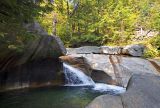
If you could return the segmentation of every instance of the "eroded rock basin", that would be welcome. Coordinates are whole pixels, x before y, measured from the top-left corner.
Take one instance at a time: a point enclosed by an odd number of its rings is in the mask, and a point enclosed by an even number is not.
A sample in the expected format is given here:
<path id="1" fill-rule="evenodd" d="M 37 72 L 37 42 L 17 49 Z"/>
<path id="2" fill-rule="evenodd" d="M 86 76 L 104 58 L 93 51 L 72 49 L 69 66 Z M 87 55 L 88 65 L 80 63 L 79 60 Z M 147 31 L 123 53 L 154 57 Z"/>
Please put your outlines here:
<path id="1" fill-rule="evenodd" d="M 159 93 L 160 85 L 159 66 L 160 68 L 159 62 L 145 59 L 138 57 L 133 57 L 124 55 L 108 54 L 110 55 L 95 53 L 90 52 L 77 54 L 68 54 L 70 55 L 59 57 L 62 61 L 82 71 L 86 75 L 92 78 L 95 83 L 100 83 L 120 86 L 125 88 L 128 90 L 122 94 L 118 94 L 113 90 L 102 92 L 98 91 L 92 87 L 86 86 L 87 87 L 81 86 L 70 87 L 64 86 L 58 86 L 47 87 L 35 89 L 25 89 L 7 92 L 0 93 L 0 108 L 60 108 L 85 108 L 83 107 L 92 108 L 160 108 L 160 97 Z M 52 71 L 47 71 L 50 73 L 46 74 L 46 66 L 48 70 L 53 70 L 53 67 L 56 67 L 56 63 L 49 62 L 49 66 L 47 61 L 47 66 L 45 65 L 42 66 L 36 65 L 37 68 L 34 67 L 34 71 L 27 71 L 30 72 L 35 71 L 39 73 L 36 69 L 40 70 L 40 74 L 32 75 L 28 78 L 31 79 L 33 75 L 37 82 L 46 75 L 47 77 L 46 82 L 50 81 L 50 76 L 53 81 L 55 81 L 54 76 L 57 78 L 55 74 L 51 75 Z M 62 71 L 58 75 L 61 73 L 60 78 L 61 83 L 58 84 L 64 84 Z M 48 86 L 55 85 L 51 81 Z M 8 80 L 3 80 L 6 82 L 3 84 L 8 84 Z M 58 72 L 54 70 L 53 73 Z M 42 64 L 45 62 L 43 60 Z M 9 77 L 5 77 L 8 79 Z"/>

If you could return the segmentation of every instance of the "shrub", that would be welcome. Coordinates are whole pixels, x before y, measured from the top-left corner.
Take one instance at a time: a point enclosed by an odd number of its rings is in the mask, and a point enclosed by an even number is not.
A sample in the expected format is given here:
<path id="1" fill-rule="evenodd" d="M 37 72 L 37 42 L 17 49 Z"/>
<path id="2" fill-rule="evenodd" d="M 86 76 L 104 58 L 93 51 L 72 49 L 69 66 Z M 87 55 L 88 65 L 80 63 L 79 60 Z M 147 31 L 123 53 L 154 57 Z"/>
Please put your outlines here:
<path id="1" fill-rule="evenodd" d="M 147 41 L 144 43 L 146 47 L 147 47 L 145 52 L 144 57 L 148 57 L 146 58 L 150 57 L 148 58 L 153 57 L 151 58 L 160 56 L 160 36 L 157 36 L 153 38 L 148 41 Z"/>

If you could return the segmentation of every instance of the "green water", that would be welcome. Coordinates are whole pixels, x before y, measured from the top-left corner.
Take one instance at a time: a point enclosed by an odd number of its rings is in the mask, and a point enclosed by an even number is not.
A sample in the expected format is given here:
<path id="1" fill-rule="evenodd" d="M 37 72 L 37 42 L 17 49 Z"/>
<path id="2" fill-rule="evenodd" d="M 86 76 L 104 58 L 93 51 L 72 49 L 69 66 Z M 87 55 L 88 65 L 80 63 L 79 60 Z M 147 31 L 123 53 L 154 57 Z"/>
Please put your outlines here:
<path id="1" fill-rule="evenodd" d="M 83 108 L 96 97 L 100 95 L 105 94 L 103 93 L 97 92 L 92 90 L 88 87 L 65 87 L 61 86 L 63 87 L 51 87 L 35 89 L 27 89 L 15 91 L 6 92 L 4 93 L 0 93 L 0 108 Z"/>

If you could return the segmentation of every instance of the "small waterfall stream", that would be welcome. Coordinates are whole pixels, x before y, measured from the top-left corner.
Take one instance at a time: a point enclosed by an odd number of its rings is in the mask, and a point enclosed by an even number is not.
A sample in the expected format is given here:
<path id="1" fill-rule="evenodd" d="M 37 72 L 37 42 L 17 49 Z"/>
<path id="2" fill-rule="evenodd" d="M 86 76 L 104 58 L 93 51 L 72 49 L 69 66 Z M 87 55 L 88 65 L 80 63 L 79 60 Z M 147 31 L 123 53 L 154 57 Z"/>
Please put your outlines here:
<path id="1" fill-rule="evenodd" d="M 91 85 L 95 85 L 94 81 L 89 77 L 86 75 L 80 70 L 69 65 L 65 63 L 63 63 L 63 70 L 65 75 L 66 81 L 66 85 L 75 86 L 80 86 Z"/>
<path id="2" fill-rule="evenodd" d="M 83 72 L 77 68 L 71 66 L 65 63 L 63 63 L 63 70 L 65 75 L 66 85 L 64 86 L 91 86 L 93 90 L 103 92 L 107 92 L 109 91 L 114 92 L 120 94 L 118 93 L 123 93 L 127 90 L 125 88 L 117 86 L 105 84 L 103 83 L 96 83 L 88 76 L 83 73 L 85 72 Z"/>

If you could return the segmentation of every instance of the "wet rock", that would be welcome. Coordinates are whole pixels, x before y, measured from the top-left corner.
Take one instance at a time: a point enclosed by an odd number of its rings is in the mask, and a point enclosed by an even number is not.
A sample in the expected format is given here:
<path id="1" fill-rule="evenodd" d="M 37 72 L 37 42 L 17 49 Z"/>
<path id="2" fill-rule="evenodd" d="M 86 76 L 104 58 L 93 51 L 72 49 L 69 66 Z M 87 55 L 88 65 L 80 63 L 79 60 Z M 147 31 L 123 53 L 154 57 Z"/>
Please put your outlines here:
<path id="1" fill-rule="evenodd" d="M 61 64 L 58 59 L 42 59 L 44 60 L 39 60 L 26 63 L 22 65 L 11 68 L 8 69 L 2 72 L 0 72 L 0 91 L 4 91 L 7 90 L 23 88 L 30 87 L 37 87 L 53 85 L 63 85 L 64 83 L 64 76 L 63 72 L 61 72 Z"/>
<path id="2" fill-rule="evenodd" d="M 127 90 L 125 93 L 118 96 L 103 95 L 96 98 L 85 108 L 160 108 L 160 95 L 157 94 L 159 94 L 160 84 L 160 76 L 158 76 L 151 74 L 146 74 L 142 75 L 138 74 L 134 74 L 131 78 L 127 88 Z"/>
<path id="3" fill-rule="evenodd" d="M 54 83 L 61 84 L 63 80 L 56 82 L 56 78 L 55 77 L 59 78 L 57 75 L 59 71 L 57 71 L 56 67 L 59 67 L 58 64 L 60 65 L 56 59 L 58 59 L 59 56 L 64 55 L 65 51 L 66 50 L 61 49 L 59 44 L 58 41 L 56 41 L 55 37 L 49 36 L 45 36 L 38 39 L 33 42 L 30 42 L 30 43 L 25 51 L 21 55 L 17 55 L 15 52 L 11 53 L 6 54 L 8 55 L 2 56 L 5 58 L 1 59 L 0 60 L 0 81 L 1 85 L 0 86 L 0 90 L 14 89 L 28 87 L 37 87 L 42 86 L 56 84 Z"/>
<path id="4" fill-rule="evenodd" d="M 114 55 L 110 55 L 94 54 L 71 54 L 73 55 L 65 56 L 66 58 L 69 57 L 73 59 L 75 58 L 77 58 L 75 59 L 84 57 L 82 58 L 86 61 L 82 63 L 85 66 L 90 67 L 89 71 L 85 71 L 85 72 L 89 72 L 88 76 L 89 75 L 92 75 L 91 76 L 95 82 L 104 82 L 108 84 L 112 84 L 121 86 L 126 87 L 132 74 L 142 74 L 149 73 L 159 75 L 159 74 L 154 66 L 147 60 L 142 58 L 136 57 L 131 57 Z M 73 61 L 64 59 L 62 60 L 65 61 L 71 64 L 70 61 Z M 90 74 L 90 71 L 92 73 Z"/>
<path id="5" fill-rule="evenodd" d="M 62 56 L 58 58 L 61 60 L 61 61 L 66 63 L 72 66 L 73 67 L 77 68 L 83 71 L 86 75 L 90 76 L 91 74 L 91 70 L 92 72 L 90 65 L 86 63 L 86 59 L 84 57 L 78 56 L 80 57 L 66 56 Z"/>

